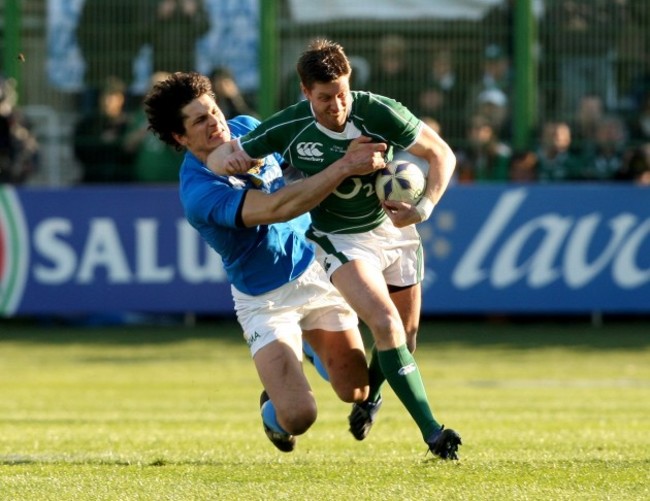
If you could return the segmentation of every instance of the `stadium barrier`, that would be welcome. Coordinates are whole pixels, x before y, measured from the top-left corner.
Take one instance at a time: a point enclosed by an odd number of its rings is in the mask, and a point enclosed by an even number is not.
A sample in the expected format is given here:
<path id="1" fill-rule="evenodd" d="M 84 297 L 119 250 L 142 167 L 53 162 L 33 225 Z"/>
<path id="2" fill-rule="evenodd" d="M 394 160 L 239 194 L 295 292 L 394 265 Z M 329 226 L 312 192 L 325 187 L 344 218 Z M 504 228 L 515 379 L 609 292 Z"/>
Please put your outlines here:
<path id="1" fill-rule="evenodd" d="M 621 184 L 504 185 L 455 185 L 450 188 L 429 221 L 419 226 L 425 253 L 423 314 L 506 313 L 650 313 L 650 189 Z M 219 259 L 185 221 L 175 187 L 146 187 L 129 185 L 54 189 L 0 187 L 0 316 L 65 315 L 115 312 L 233 314 L 230 288 Z"/>

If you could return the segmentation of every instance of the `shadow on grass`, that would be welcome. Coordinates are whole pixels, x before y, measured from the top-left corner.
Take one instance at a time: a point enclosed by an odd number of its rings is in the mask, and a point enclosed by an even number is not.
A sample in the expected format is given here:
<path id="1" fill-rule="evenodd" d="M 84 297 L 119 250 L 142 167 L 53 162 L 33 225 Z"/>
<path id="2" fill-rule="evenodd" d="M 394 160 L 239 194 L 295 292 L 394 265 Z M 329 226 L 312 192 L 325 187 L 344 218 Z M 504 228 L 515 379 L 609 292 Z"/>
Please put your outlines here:
<path id="1" fill-rule="evenodd" d="M 182 317 L 159 317 L 149 316 L 118 320 L 114 317 L 90 318 L 44 318 L 0 319 L 0 343 L 4 341 L 32 343 L 62 344 L 71 343 L 94 344 L 112 344 L 129 345 L 174 343 L 191 339 L 215 339 L 240 345 L 244 343 L 240 326 L 233 318 L 212 318 L 198 321 L 188 322 Z"/>
<path id="2" fill-rule="evenodd" d="M 590 318 L 580 317 L 500 317 L 471 317 L 434 319 L 428 318 L 421 321 L 417 340 L 418 346 L 431 345 L 464 345 L 476 347 L 498 346 L 502 348 L 520 349 L 548 348 L 553 346 L 571 348 L 597 350 L 626 349 L 650 349 L 650 319 L 626 318 L 612 318 L 597 326 L 593 324 Z M 371 339 L 370 333 L 364 327 L 364 340 Z"/>
<path id="3" fill-rule="evenodd" d="M 424 318 L 421 322 L 418 337 L 418 345 L 439 345 L 498 346 L 502 348 L 522 349 L 557 346 L 595 350 L 628 349 L 650 349 L 650 318 L 622 317 L 608 319 L 597 326 L 587 317 L 464 317 Z M 238 345 L 243 343 L 240 327 L 234 318 L 204 317 L 187 324 L 180 316 L 174 319 L 150 317 L 146 321 L 106 324 L 66 319 L 39 318 L 21 319 L 0 319 L 0 341 L 58 344 L 70 343 L 130 345 L 172 343 L 190 339 L 213 339 Z M 366 326 L 360 325 L 367 348 L 372 347 L 372 338 Z"/>

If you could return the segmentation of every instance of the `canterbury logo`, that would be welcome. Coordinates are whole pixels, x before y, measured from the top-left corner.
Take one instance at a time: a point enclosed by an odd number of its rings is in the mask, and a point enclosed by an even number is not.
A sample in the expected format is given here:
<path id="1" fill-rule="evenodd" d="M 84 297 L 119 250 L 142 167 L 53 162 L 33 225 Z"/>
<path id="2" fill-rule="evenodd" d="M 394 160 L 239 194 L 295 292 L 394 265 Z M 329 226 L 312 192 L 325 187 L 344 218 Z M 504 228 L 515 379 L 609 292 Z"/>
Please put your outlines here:
<path id="1" fill-rule="evenodd" d="M 301 157 L 322 157 L 323 155 L 322 151 L 319 149 L 323 147 L 322 143 L 316 142 L 301 142 L 297 144 L 296 150 Z"/>
<path id="2" fill-rule="evenodd" d="M 415 362 L 410 364 L 402 367 L 398 370 L 398 374 L 401 376 L 405 376 L 415 371 L 416 369 Z"/>

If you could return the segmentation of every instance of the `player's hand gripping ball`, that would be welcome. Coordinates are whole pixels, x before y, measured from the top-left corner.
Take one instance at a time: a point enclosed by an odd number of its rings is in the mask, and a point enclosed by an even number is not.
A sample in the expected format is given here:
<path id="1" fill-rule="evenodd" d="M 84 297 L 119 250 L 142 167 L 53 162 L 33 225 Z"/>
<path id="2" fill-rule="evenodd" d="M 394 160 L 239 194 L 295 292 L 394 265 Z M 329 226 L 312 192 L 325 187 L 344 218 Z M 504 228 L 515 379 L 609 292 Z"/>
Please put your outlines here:
<path id="1" fill-rule="evenodd" d="M 379 199 L 383 201 L 387 200 L 404 202 L 412 204 L 416 204 L 423 195 L 426 184 L 426 179 L 421 169 L 416 165 L 404 160 L 390 161 L 384 169 L 380 170 L 377 174 L 375 182 L 375 190 Z"/>

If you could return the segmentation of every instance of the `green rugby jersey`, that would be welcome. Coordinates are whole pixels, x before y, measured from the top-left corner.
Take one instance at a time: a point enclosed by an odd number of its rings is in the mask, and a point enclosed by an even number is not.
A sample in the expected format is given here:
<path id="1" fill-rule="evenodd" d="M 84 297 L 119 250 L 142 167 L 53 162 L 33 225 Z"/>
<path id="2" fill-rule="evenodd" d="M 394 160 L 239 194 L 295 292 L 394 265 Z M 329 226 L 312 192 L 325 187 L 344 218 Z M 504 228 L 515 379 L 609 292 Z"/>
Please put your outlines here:
<path id="1" fill-rule="evenodd" d="M 318 172 L 343 157 L 351 141 L 362 135 L 390 145 L 386 160 L 392 158 L 392 148 L 408 149 L 415 141 L 420 129 L 420 120 L 396 100 L 366 92 L 352 91 L 352 101 L 351 112 L 344 131 L 339 133 L 327 129 L 317 123 L 308 101 L 302 101 L 273 115 L 252 131 L 240 138 L 240 145 L 248 155 L 254 158 L 262 158 L 273 152 L 280 153 L 288 163 L 309 176 Z M 369 175 L 349 177 L 318 206 L 311 211 L 313 227 L 326 233 L 361 233 L 377 227 L 386 217 L 374 190 L 375 173 Z"/>

